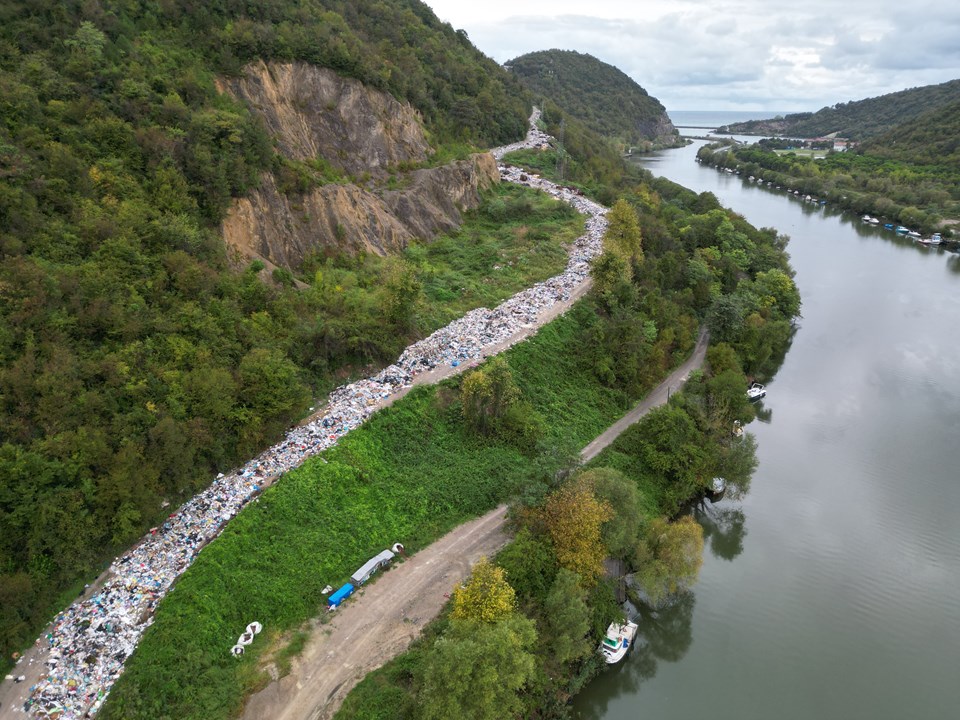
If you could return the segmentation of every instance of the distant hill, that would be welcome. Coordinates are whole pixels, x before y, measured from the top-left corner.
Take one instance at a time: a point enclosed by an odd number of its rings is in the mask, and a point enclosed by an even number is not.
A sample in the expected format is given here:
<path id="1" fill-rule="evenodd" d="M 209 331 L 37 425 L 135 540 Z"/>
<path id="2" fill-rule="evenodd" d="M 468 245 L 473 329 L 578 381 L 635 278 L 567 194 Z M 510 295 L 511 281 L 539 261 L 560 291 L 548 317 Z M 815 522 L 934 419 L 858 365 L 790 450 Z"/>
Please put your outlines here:
<path id="1" fill-rule="evenodd" d="M 820 137 L 832 134 L 855 140 L 863 140 L 880 135 L 905 122 L 960 101 L 960 79 L 940 84 L 909 89 L 877 97 L 843 103 L 824 108 L 814 113 L 800 113 L 764 120 L 757 120 L 729 125 L 721 129 L 726 132 L 745 134 L 778 134 L 805 138 Z"/>
<path id="2" fill-rule="evenodd" d="M 554 49 L 526 54 L 508 62 L 506 66 L 537 97 L 548 97 L 572 116 L 583 122 L 585 126 L 601 135 L 619 140 L 628 145 L 650 144 L 660 146 L 676 145 L 679 137 L 662 104 L 622 71 L 587 54 Z"/>
<path id="3" fill-rule="evenodd" d="M 948 167 L 955 170 L 960 169 L 960 100 L 925 113 L 886 132 L 862 143 L 858 150 L 862 154 L 918 165 Z"/>

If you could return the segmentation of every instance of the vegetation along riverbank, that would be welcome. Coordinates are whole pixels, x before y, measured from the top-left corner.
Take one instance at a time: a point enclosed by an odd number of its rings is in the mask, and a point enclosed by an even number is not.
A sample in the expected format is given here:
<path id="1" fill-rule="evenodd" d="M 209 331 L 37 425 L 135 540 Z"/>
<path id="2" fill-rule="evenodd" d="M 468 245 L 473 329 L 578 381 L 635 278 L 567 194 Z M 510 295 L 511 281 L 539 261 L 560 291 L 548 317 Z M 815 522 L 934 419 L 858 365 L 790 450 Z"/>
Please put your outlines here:
<path id="1" fill-rule="evenodd" d="M 739 349 L 745 371 L 758 376 L 768 368 L 776 348 L 787 340 L 798 303 L 780 237 L 772 230 L 758 231 L 719 207 L 712 195 L 697 196 L 672 184 L 636 177 L 629 199 L 612 212 L 622 230 L 594 270 L 595 293 L 571 311 L 504 355 L 505 364 L 487 382 L 458 380 L 414 392 L 352 433 L 338 446 L 291 473 L 240 516 L 199 558 L 164 602 L 104 708 L 105 717 L 227 717 L 236 712 L 243 695 L 261 684 L 259 657 L 267 643 L 253 645 L 240 661 L 224 653 L 222 645 L 236 624 L 255 614 L 274 634 L 294 629 L 317 612 L 323 600 L 319 590 L 345 576 L 372 552 L 401 538 L 412 549 L 425 545 L 457 522 L 486 511 L 504 499 L 523 498 L 533 507 L 554 491 L 556 474 L 582 446 L 617 417 L 691 347 L 702 317 L 721 340 Z M 464 386 L 483 397 L 486 383 L 509 376 L 515 385 L 514 399 L 488 422 L 464 417 Z M 713 476 L 705 464 L 685 480 L 703 483 Z M 737 398 L 741 398 L 746 378 L 733 367 Z"/>

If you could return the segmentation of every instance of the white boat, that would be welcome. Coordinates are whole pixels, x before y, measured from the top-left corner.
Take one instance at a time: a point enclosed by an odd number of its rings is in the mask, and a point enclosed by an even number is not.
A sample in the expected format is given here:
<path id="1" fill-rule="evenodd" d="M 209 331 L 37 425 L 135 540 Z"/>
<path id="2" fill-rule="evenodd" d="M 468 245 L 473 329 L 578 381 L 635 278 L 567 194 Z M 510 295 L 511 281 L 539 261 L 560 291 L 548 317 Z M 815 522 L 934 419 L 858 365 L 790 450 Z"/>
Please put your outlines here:
<path id="1" fill-rule="evenodd" d="M 724 478 L 720 477 L 714 477 L 709 488 L 706 489 L 705 496 L 712 502 L 716 502 L 723 498 L 726 490 L 726 482 Z"/>
<path id="2" fill-rule="evenodd" d="M 750 401 L 758 400 L 766 396 L 765 386 L 757 382 L 753 382 L 747 390 L 747 396 Z"/>
<path id="3" fill-rule="evenodd" d="M 903 234 L 907 233 L 909 230 L 907 227 L 900 225 L 895 228 L 895 232 Z"/>
<path id="4" fill-rule="evenodd" d="M 629 621 L 625 624 L 611 623 L 600 645 L 599 649 L 607 664 L 615 664 L 624 658 L 638 631 L 638 624 Z"/>
<path id="5" fill-rule="evenodd" d="M 921 234 L 919 232 L 915 231 L 908 231 L 907 236 L 912 238 L 917 239 L 921 238 Z"/>

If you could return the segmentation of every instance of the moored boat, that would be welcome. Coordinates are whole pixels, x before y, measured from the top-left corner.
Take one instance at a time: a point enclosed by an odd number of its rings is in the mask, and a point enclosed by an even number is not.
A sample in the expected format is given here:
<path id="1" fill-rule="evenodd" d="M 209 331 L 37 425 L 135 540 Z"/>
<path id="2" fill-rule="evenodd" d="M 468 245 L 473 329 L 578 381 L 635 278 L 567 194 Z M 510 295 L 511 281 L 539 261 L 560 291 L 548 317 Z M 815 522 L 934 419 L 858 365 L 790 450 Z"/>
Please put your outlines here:
<path id="1" fill-rule="evenodd" d="M 629 621 L 624 624 L 616 623 L 611 623 L 607 630 L 599 648 L 607 664 L 615 664 L 624 658 L 638 631 L 638 624 Z"/>
<path id="2" fill-rule="evenodd" d="M 753 382 L 748 389 L 746 394 L 750 401 L 758 400 L 766 396 L 765 386 L 758 382 Z"/>

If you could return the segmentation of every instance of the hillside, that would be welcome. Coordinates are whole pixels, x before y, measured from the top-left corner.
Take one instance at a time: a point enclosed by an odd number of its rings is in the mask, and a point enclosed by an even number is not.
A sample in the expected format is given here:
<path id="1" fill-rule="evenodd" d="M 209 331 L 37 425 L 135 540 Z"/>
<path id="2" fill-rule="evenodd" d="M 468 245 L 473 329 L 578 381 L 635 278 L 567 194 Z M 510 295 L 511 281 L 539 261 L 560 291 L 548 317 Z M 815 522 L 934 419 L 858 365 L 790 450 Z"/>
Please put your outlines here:
<path id="1" fill-rule="evenodd" d="M 264 118 L 217 86 L 262 61 L 274 67 L 325 67 L 369 101 L 378 92 L 385 112 L 403 113 L 414 139 L 395 138 L 401 148 L 381 170 L 385 201 L 411 207 L 396 166 L 421 174 L 448 156 L 468 158 L 472 149 L 522 137 L 530 104 L 520 84 L 417 0 L 225 0 L 221 2 L 38 0 L 0 3 L 0 433 L 0 650 L 5 658 L 35 637 L 42 623 L 115 555 L 221 470 L 270 443 L 348 368 L 391 358 L 417 331 L 423 279 L 413 265 L 343 257 L 337 244 L 313 253 L 295 291 L 292 271 L 308 252 L 269 272 L 261 261 L 231 265 L 220 227 L 239 201 L 271 183 L 292 207 L 308 192 L 335 186 L 356 191 L 368 182 L 363 168 L 285 154 Z M 348 223 L 325 219 L 335 240 L 347 240 Z M 531 207 L 525 198 L 500 198 L 499 205 Z"/>
<path id="2" fill-rule="evenodd" d="M 948 105 L 939 107 L 902 124 L 891 130 L 863 142 L 857 150 L 863 154 L 916 165 L 937 166 L 960 171 L 960 100 Z"/>
<path id="3" fill-rule="evenodd" d="M 624 144 L 663 147 L 677 145 L 678 136 L 662 104 L 622 71 L 587 54 L 561 50 L 549 50 L 526 54 L 504 64 L 533 94 L 535 98 L 548 98 L 587 127 L 600 135 L 618 140 Z"/>
<path id="4" fill-rule="evenodd" d="M 960 79 L 936 85 L 913 88 L 877 97 L 843 103 L 824 108 L 814 113 L 799 113 L 776 118 L 738 123 L 720 129 L 724 132 L 743 134 L 785 135 L 803 138 L 820 137 L 833 134 L 855 140 L 865 140 L 882 134 L 901 124 L 960 101 Z"/>

